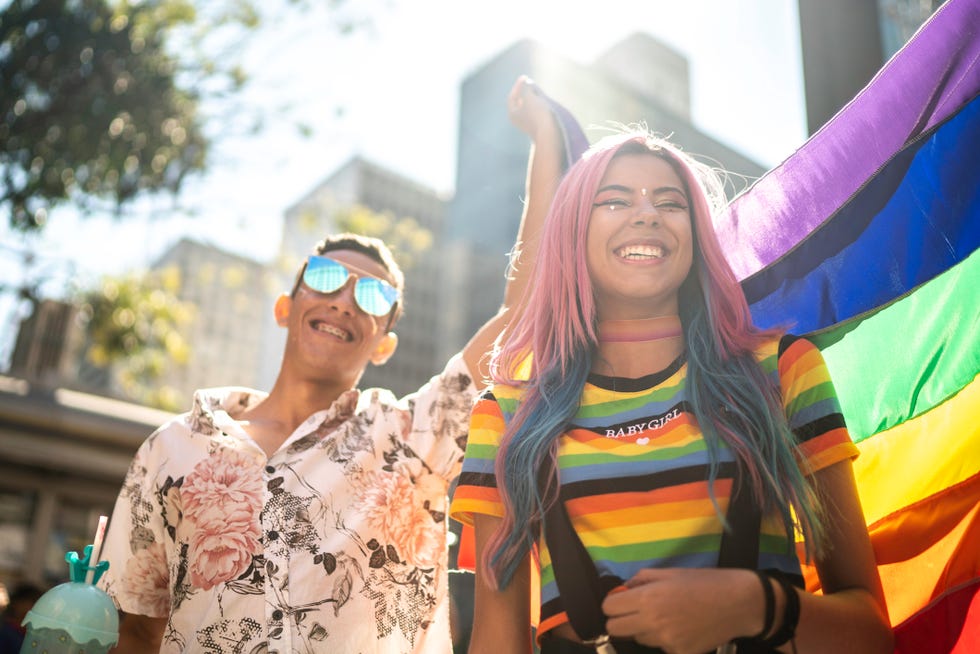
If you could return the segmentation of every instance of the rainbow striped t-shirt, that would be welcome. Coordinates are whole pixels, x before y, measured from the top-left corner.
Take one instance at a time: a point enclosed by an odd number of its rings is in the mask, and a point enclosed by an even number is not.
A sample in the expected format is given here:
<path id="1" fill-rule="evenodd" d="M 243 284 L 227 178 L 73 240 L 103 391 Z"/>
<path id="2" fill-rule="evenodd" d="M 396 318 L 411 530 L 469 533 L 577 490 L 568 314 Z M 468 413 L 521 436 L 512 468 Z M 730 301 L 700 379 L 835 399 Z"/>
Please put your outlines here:
<path id="1" fill-rule="evenodd" d="M 661 372 L 636 379 L 589 375 L 575 419 L 559 440 L 558 463 L 562 497 L 573 526 L 594 561 L 600 576 L 627 580 L 644 567 L 716 567 L 723 526 L 709 494 L 707 448 L 688 401 L 685 385 L 687 369 L 683 356 Z M 756 357 L 781 388 L 785 412 L 810 472 L 858 455 L 850 438 L 821 352 L 806 339 L 787 336 L 761 347 Z M 496 384 L 474 406 L 464 464 L 449 512 L 454 519 L 471 524 L 473 513 L 503 517 L 504 508 L 496 484 L 493 467 L 500 439 L 521 398 L 521 389 Z M 799 576 L 800 563 L 779 516 L 767 516 L 761 523 L 759 569 L 776 568 Z M 539 536 L 541 600 L 539 635 L 568 620 L 556 585 L 547 546 Z M 732 453 L 722 446 L 714 492 L 721 513 L 727 511 L 732 484 Z"/>

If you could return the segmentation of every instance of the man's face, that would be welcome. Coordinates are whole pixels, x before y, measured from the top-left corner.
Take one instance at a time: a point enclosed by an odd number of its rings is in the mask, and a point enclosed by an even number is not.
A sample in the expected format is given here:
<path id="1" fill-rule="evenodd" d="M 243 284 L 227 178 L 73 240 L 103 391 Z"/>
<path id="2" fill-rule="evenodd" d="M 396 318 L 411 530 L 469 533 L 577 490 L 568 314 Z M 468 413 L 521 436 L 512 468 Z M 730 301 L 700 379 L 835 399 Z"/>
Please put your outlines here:
<path id="1" fill-rule="evenodd" d="M 383 363 L 391 353 L 395 339 L 394 334 L 386 334 L 389 316 L 371 316 L 359 307 L 354 296 L 354 288 L 357 277 L 375 277 L 394 284 L 393 280 L 384 266 L 367 255 L 353 250 L 332 250 L 324 255 L 344 265 L 352 275 L 343 286 L 331 293 L 318 292 L 301 281 L 294 296 L 279 300 L 289 302 L 288 315 L 279 317 L 279 322 L 289 330 L 284 363 L 319 379 L 354 386 L 369 362 Z"/>

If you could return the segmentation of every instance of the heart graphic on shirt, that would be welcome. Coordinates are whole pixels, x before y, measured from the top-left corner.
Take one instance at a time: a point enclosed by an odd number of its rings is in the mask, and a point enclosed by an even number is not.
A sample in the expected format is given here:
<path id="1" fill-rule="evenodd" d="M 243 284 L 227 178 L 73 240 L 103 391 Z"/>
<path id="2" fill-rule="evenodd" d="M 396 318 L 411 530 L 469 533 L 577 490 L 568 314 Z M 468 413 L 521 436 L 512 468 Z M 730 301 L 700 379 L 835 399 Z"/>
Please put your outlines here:
<path id="1" fill-rule="evenodd" d="M 638 438 L 635 442 L 637 444 L 644 445 L 649 444 L 650 440 L 647 436 L 642 438 Z"/>

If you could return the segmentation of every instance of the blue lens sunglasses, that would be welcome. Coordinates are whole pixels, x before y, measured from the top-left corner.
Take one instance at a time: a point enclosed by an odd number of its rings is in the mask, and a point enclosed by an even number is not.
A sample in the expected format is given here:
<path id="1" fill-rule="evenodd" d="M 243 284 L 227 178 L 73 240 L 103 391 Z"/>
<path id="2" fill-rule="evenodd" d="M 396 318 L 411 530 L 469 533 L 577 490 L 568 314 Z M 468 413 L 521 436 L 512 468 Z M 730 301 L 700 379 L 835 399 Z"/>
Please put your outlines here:
<path id="1" fill-rule="evenodd" d="M 332 293 L 341 289 L 352 275 L 357 278 L 354 288 L 354 297 L 357 304 L 365 313 L 378 317 L 388 315 L 400 297 L 400 291 L 386 281 L 374 277 L 357 275 L 339 262 L 324 256 L 310 255 L 303 276 L 303 282 L 314 291 L 325 293 Z"/>

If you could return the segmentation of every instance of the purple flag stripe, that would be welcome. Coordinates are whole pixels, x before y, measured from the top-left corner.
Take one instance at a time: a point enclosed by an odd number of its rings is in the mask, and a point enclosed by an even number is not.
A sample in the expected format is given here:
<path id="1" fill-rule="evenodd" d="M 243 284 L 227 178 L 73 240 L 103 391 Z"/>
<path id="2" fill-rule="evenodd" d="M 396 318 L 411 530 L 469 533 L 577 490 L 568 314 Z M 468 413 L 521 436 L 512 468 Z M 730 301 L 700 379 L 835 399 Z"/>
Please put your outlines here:
<path id="1" fill-rule="evenodd" d="M 736 276 L 743 280 L 786 254 L 831 216 L 908 142 L 957 111 L 980 91 L 980 3 L 975 0 L 948 0 L 857 96 L 794 153 L 735 200 L 717 220 L 718 232 Z"/>

